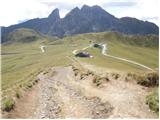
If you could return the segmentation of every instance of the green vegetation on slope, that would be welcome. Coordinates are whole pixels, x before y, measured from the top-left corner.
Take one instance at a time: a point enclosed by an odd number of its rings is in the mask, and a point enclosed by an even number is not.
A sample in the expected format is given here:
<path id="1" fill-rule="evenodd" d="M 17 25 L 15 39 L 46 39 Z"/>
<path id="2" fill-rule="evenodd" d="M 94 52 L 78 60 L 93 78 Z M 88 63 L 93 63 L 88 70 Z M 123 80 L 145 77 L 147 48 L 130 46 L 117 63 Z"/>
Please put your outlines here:
<path id="1" fill-rule="evenodd" d="M 72 42 L 74 38 L 74 40 L 81 39 L 94 42 L 95 43 L 102 43 L 107 44 L 107 49 L 108 47 L 107 53 L 111 55 L 123 58 L 137 62 L 147 66 L 153 68 L 153 69 L 158 68 L 158 48 L 159 50 L 158 44 L 159 40 L 158 36 L 152 35 L 142 36 L 138 36 L 124 35 L 119 33 L 109 32 L 104 32 L 100 33 L 96 33 L 84 34 L 73 37 L 72 38 Z M 94 49 L 93 48 L 86 50 L 88 51 L 93 54 L 93 55 L 95 58 L 91 60 L 85 59 L 80 59 L 84 62 L 90 63 L 98 66 L 100 65 L 105 67 L 108 68 L 113 68 L 123 70 L 123 69 L 131 71 L 135 68 L 135 70 L 140 69 L 144 70 L 143 68 L 133 65 L 130 64 L 122 61 L 116 60 L 113 59 L 108 57 L 104 57 L 98 49 Z M 129 67 L 130 65 L 130 68 L 126 68 Z M 118 65 L 119 63 L 120 65 L 120 66 Z"/>
<path id="2" fill-rule="evenodd" d="M 15 43 L 7 45 L 2 45 L 2 85 L 3 97 L 5 97 L 13 95 L 15 91 L 19 91 L 19 89 L 29 88 L 28 87 L 29 84 L 32 85 L 36 79 L 37 74 L 41 71 L 43 71 L 48 68 L 54 66 L 64 66 L 70 64 L 70 61 L 67 56 L 73 53 L 71 51 L 77 48 L 74 46 L 67 46 L 62 44 L 56 45 L 47 45 L 46 43 L 46 53 L 42 53 L 40 49 L 40 44 L 43 44 L 42 41 L 34 41 L 36 42 L 28 43 Z"/>
<path id="3" fill-rule="evenodd" d="M 132 60 L 153 68 L 158 68 L 158 48 L 157 44 L 158 40 L 156 36 L 145 37 L 137 36 L 139 37 L 132 36 L 120 35 L 117 33 L 94 33 L 77 35 L 69 37 L 66 37 L 62 39 L 53 38 L 45 36 L 38 36 L 41 38 L 36 38 L 32 42 L 28 42 L 26 38 L 31 33 L 27 30 L 23 30 L 19 32 L 23 32 L 22 36 L 18 33 L 11 35 L 16 37 L 11 37 L 11 39 L 15 39 L 12 43 L 8 44 L 3 44 L 2 47 L 2 86 L 3 98 L 14 95 L 15 97 L 17 91 L 21 92 L 21 90 L 28 89 L 33 86 L 33 85 L 37 79 L 35 78 L 40 72 L 53 66 L 65 66 L 73 63 L 68 57 L 68 56 L 72 58 L 75 56 L 71 52 L 76 49 L 81 49 L 89 45 L 91 41 L 97 43 L 107 43 L 108 47 L 108 53 L 112 55 Z M 90 48 L 86 50 L 91 53 L 94 57 L 93 59 L 85 58 L 80 58 L 77 60 L 87 63 L 113 70 L 126 71 L 143 71 L 144 69 L 138 66 L 127 63 L 122 61 L 116 60 L 112 58 L 106 57 L 102 55 L 100 50 L 95 48 Z M 40 49 L 40 45 L 46 45 L 46 52 L 42 53 Z M 18 42 L 23 40 L 26 42 Z M 24 31 L 26 32 L 23 38 Z M 140 42 L 137 40 L 141 40 Z M 30 32 L 33 33 L 35 32 Z"/>
<path id="4" fill-rule="evenodd" d="M 11 31 L 7 37 L 7 41 L 12 42 L 10 43 L 17 42 L 23 42 L 21 43 L 26 42 L 28 43 L 29 42 L 33 42 L 34 41 L 42 38 L 42 35 L 39 33 L 31 29 L 24 28 L 20 28 L 15 30 L 12 32 Z"/>
<path id="5" fill-rule="evenodd" d="M 149 94 L 146 98 L 146 103 L 149 105 L 150 109 L 154 111 L 158 114 L 159 112 L 159 94 L 157 88 L 156 90 Z"/>

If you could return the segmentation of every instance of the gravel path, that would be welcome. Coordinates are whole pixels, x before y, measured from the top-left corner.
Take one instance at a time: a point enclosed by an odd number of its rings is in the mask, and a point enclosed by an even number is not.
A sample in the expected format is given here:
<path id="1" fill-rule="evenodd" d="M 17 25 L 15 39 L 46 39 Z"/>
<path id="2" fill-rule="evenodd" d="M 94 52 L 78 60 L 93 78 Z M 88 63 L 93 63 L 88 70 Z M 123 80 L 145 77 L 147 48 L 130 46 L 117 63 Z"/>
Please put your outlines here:
<path id="1" fill-rule="evenodd" d="M 39 77 L 41 82 L 43 82 L 44 83 L 40 86 L 39 97 L 39 106 L 38 106 L 36 111 L 34 114 L 33 118 L 53 118 L 51 119 L 58 118 L 108 118 L 111 113 L 113 109 L 113 107 L 107 102 L 101 102 L 101 99 L 97 97 L 93 96 L 91 97 L 87 97 L 83 94 L 84 90 L 85 89 L 80 88 L 76 82 L 76 81 L 70 78 L 74 78 L 74 72 L 72 71 L 72 67 L 64 67 L 58 68 L 58 67 L 53 69 L 49 72 L 55 72 L 55 76 L 51 76 L 40 74 Z"/>
<path id="2" fill-rule="evenodd" d="M 108 82 L 103 84 L 103 86 L 99 88 L 93 85 L 93 79 L 94 75 L 91 74 L 89 75 L 84 74 L 82 78 L 80 71 L 75 77 L 75 73 L 71 66 L 67 67 L 55 67 L 47 71 L 49 72 L 44 72 L 38 75 L 39 79 L 38 85 L 28 93 L 26 97 L 22 98 L 16 107 L 14 111 L 10 112 L 8 118 L 32 118 L 45 119 L 52 118 L 50 119 L 61 118 L 95 118 L 99 119 L 108 118 L 158 118 L 158 116 L 149 109 L 148 105 L 145 104 L 145 98 L 148 93 L 148 88 L 139 85 L 133 82 L 126 82 L 122 76 L 116 80 L 110 76 Z"/>

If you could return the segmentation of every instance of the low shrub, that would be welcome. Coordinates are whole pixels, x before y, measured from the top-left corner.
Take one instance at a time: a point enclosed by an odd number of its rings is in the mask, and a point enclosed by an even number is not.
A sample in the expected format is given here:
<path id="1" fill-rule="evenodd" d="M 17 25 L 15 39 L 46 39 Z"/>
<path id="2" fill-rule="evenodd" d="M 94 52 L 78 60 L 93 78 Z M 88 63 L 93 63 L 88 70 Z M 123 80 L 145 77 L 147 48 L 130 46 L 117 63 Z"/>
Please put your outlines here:
<path id="1" fill-rule="evenodd" d="M 38 83 L 38 79 L 35 79 L 35 82 Z"/>
<path id="2" fill-rule="evenodd" d="M 74 74 L 76 77 L 78 75 L 78 71 L 75 71 Z"/>
<path id="3" fill-rule="evenodd" d="M 94 76 L 93 81 L 93 82 L 96 86 L 100 86 L 101 84 L 109 81 L 109 78 L 107 77 Z"/>
<path id="4" fill-rule="evenodd" d="M 20 93 L 18 92 L 16 92 L 15 96 L 18 98 L 20 98 Z"/>
<path id="5" fill-rule="evenodd" d="M 115 80 L 119 78 L 120 76 L 120 74 L 116 73 L 112 73 L 112 76 Z"/>
<path id="6" fill-rule="evenodd" d="M 32 88 L 32 84 L 30 83 L 28 83 L 27 86 L 27 88 Z"/>
<path id="7" fill-rule="evenodd" d="M 42 73 L 44 74 L 42 75 L 44 75 L 50 72 L 46 71 Z"/>
<path id="8" fill-rule="evenodd" d="M 157 72 L 150 72 L 152 73 L 147 73 L 140 75 L 139 75 L 136 77 L 137 83 L 144 86 L 149 87 L 159 86 L 159 73 Z"/>
<path id="9" fill-rule="evenodd" d="M 12 110 L 14 108 L 15 104 L 14 100 L 11 98 L 7 98 L 4 102 L 3 110 L 8 112 Z"/>
<path id="10" fill-rule="evenodd" d="M 127 73 L 127 75 L 125 77 L 125 81 L 127 81 L 136 80 L 137 76 L 140 76 L 135 74 L 136 73 L 129 73 L 131 72 Z"/>
<path id="11" fill-rule="evenodd" d="M 97 86 L 99 86 L 101 84 L 100 77 L 98 76 L 94 76 L 93 81 L 93 83 Z"/>
<path id="12" fill-rule="evenodd" d="M 146 104 L 148 104 L 150 109 L 156 112 L 157 113 L 159 113 L 159 97 L 158 92 L 154 92 L 150 94 L 146 97 Z"/>
<path id="13" fill-rule="evenodd" d="M 19 87 L 22 88 L 22 85 L 20 83 Z"/>
<path id="14" fill-rule="evenodd" d="M 91 71 L 87 71 L 87 75 L 93 75 L 95 74 Z"/>

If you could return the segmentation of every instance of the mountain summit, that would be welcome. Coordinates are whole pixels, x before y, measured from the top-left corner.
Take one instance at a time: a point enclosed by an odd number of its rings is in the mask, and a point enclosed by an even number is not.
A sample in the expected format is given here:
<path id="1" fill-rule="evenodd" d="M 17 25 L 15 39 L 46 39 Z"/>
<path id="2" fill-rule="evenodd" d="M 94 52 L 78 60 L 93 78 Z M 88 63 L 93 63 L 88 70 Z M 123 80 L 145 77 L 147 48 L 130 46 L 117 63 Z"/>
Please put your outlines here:
<path id="1" fill-rule="evenodd" d="M 158 34 L 159 30 L 158 26 L 153 23 L 145 21 L 137 20 L 139 19 L 129 17 L 117 18 L 109 13 L 99 6 L 96 5 L 91 7 L 86 5 L 83 5 L 81 9 L 77 7 L 71 10 L 64 18 L 60 18 L 58 8 L 52 11 L 52 13 L 46 18 L 40 18 L 32 19 L 23 23 L 18 24 L 7 27 L 2 27 L 2 41 L 6 41 L 6 37 L 8 33 L 18 28 L 28 28 L 33 29 L 41 33 L 50 35 L 55 36 L 62 37 L 75 34 L 85 33 L 96 32 L 111 31 L 115 31 L 127 34 L 139 34 L 143 35 L 148 34 Z"/>
<path id="2" fill-rule="evenodd" d="M 60 20 L 59 9 L 57 8 L 55 9 L 54 9 L 50 15 L 49 14 L 48 19 L 50 19 L 54 21 L 59 20 Z"/>

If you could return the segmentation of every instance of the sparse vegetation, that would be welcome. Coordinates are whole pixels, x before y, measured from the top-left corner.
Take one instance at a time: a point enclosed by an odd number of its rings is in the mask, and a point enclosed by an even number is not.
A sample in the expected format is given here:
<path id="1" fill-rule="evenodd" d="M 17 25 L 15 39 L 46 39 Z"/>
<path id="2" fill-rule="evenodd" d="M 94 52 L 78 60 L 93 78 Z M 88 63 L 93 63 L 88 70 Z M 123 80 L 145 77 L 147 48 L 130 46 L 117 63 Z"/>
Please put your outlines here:
<path id="1" fill-rule="evenodd" d="M 79 68 L 78 70 L 75 66 L 72 66 L 73 72 L 74 70 L 74 75 L 77 76 L 79 72 Z"/>
<path id="2" fill-rule="evenodd" d="M 100 77 L 95 75 L 93 79 L 93 83 L 97 86 L 99 86 L 101 84 Z"/>
<path id="3" fill-rule="evenodd" d="M 15 94 L 16 98 L 18 98 L 19 100 L 20 96 L 20 92 L 17 91 Z"/>
<path id="4" fill-rule="evenodd" d="M 151 110 L 155 111 L 158 115 L 159 111 L 159 93 L 156 91 L 155 91 L 151 93 L 146 97 L 146 104 L 148 104 Z"/>
<path id="5" fill-rule="evenodd" d="M 33 85 L 30 83 L 28 83 L 27 86 L 27 88 L 32 88 Z"/>
<path id="6" fill-rule="evenodd" d="M 94 75 L 93 82 L 97 87 L 101 85 L 103 84 L 101 83 L 105 83 L 109 81 L 110 81 L 108 77 L 107 76 L 103 77 L 97 76 L 99 75 Z"/>
<path id="7" fill-rule="evenodd" d="M 19 87 L 22 88 L 22 85 L 20 83 Z"/>
<path id="8" fill-rule="evenodd" d="M 138 75 L 136 79 L 137 79 L 137 83 L 144 86 L 149 87 L 159 86 L 159 73 L 157 72 L 149 72 L 151 73 L 146 73 Z"/>
<path id="9" fill-rule="evenodd" d="M 136 78 L 137 74 L 129 72 L 129 73 L 126 74 L 125 79 L 126 82 L 136 80 Z"/>
<path id="10" fill-rule="evenodd" d="M 12 110 L 14 108 L 15 104 L 14 100 L 11 98 L 6 98 L 4 102 L 3 110 L 8 112 Z"/>
<path id="11" fill-rule="evenodd" d="M 38 79 L 35 79 L 35 83 L 38 83 Z"/>
<path id="12" fill-rule="evenodd" d="M 44 75 L 50 72 L 47 71 L 44 71 L 43 73 Z"/>
<path id="13" fill-rule="evenodd" d="M 119 78 L 120 76 L 120 74 L 116 73 L 112 73 L 113 80 L 114 78 L 115 80 Z"/>

